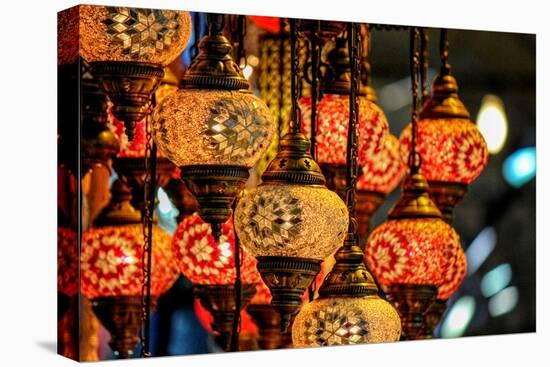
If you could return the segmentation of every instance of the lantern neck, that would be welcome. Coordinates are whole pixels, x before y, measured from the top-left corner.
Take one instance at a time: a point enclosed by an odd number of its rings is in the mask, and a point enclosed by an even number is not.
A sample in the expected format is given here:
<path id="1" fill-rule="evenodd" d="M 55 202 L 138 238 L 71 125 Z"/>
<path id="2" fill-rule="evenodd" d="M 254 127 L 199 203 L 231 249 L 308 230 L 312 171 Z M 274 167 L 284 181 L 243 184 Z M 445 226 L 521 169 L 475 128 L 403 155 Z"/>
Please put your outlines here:
<path id="1" fill-rule="evenodd" d="M 262 180 L 266 183 L 296 184 L 307 185 L 317 185 L 324 186 L 326 182 L 320 168 L 311 155 L 310 150 L 310 142 L 303 133 L 289 132 L 279 141 L 279 150 L 276 156 L 271 162 L 262 176 Z"/>
<path id="2" fill-rule="evenodd" d="M 388 219 L 423 218 L 442 218 L 442 214 L 430 197 L 428 192 L 429 188 L 428 183 L 424 176 L 419 173 L 413 173 L 408 176 L 403 183 L 402 194 L 398 201 L 388 215 Z"/>
<path id="3" fill-rule="evenodd" d="M 122 225 L 141 224 L 141 214 L 131 203 L 132 196 L 130 189 L 126 183 L 119 179 L 114 182 L 111 190 L 112 196 L 111 200 L 107 206 L 102 211 L 94 222 L 95 227 L 100 227 L 118 225 Z"/>
<path id="4" fill-rule="evenodd" d="M 420 119 L 445 118 L 469 118 L 470 114 L 458 96 L 458 85 L 455 78 L 449 74 L 443 74 L 436 77 L 433 84 L 432 91 L 432 96 L 425 103 L 420 114 Z"/>
<path id="5" fill-rule="evenodd" d="M 322 86 L 322 92 L 330 94 L 347 95 L 351 94 L 351 68 L 349 50 L 346 37 L 337 37 L 335 43 L 335 47 L 327 54 L 328 68 L 325 82 Z M 363 96 L 367 93 L 365 88 L 361 88 L 359 91 L 359 95 Z"/>
<path id="6" fill-rule="evenodd" d="M 240 68 L 231 55 L 232 47 L 229 41 L 221 32 L 218 26 L 214 25 L 209 25 L 210 32 L 200 41 L 199 48 L 199 53 L 192 62 L 189 68 L 184 75 L 181 82 L 183 88 L 198 89 L 213 89 L 232 90 L 249 89 L 249 83 L 244 77 Z"/>
<path id="7" fill-rule="evenodd" d="M 326 277 L 319 291 L 320 298 L 337 297 L 360 297 L 377 295 L 378 289 L 373 277 L 367 269 L 364 263 L 364 255 L 362 250 L 356 243 L 355 235 L 349 233 L 343 245 L 336 253 L 335 258 L 336 262 L 330 273 Z"/>

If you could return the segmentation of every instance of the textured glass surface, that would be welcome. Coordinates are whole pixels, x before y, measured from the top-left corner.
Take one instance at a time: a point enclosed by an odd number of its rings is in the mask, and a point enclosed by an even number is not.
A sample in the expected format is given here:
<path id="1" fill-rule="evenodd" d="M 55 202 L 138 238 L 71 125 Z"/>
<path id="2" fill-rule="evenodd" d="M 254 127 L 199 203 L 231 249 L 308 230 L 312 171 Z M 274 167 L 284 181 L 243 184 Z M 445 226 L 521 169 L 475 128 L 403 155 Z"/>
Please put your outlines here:
<path id="1" fill-rule="evenodd" d="M 349 120 L 349 96 L 332 94 L 325 94 L 317 105 L 317 130 L 318 164 L 345 164 L 346 156 L 347 136 Z M 383 139 L 390 129 L 384 112 L 374 103 L 361 96 L 359 106 L 359 122 L 358 126 L 359 146 L 359 164 L 364 165 L 369 156 L 379 151 L 383 145 Z M 301 108 L 305 131 L 308 136 L 310 135 L 311 97 L 304 97 L 299 100 Z"/>
<path id="2" fill-rule="evenodd" d="M 191 18 L 188 12 L 166 10 L 119 7 L 109 7 L 86 5 L 80 5 L 80 48 L 81 56 L 89 62 L 98 61 L 132 61 L 149 62 L 165 66 L 177 58 L 187 44 L 191 31 Z"/>
<path id="3" fill-rule="evenodd" d="M 366 156 L 362 168 L 362 174 L 359 178 L 357 184 L 358 189 L 380 192 L 386 194 L 392 191 L 399 183 L 405 174 L 406 168 L 406 163 L 402 160 L 399 149 L 400 147 L 398 139 L 394 136 L 388 133 L 384 138 L 384 144 L 381 150 L 377 153 Z"/>
<path id="4" fill-rule="evenodd" d="M 408 219 L 390 220 L 377 227 L 372 233 L 367 241 L 365 256 L 369 268 L 384 288 L 396 283 L 427 284 L 432 284 L 438 287 L 438 298 L 447 299 L 458 288 L 466 273 L 466 261 L 464 252 L 461 246 L 459 237 L 452 227 L 440 219 L 416 219 Z"/>
<path id="5" fill-rule="evenodd" d="M 142 225 L 119 226 L 93 228 L 84 232 L 82 236 L 81 257 L 81 292 L 90 299 L 103 296 L 136 296 L 141 294 L 143 277 L 142 267 L 143 243 Z M 178 277 L 179 273 L 172 255 L 171 246 L 171 238 L 167 233 L 155 226 L 153 230 L 153 256 L 151 280 L 151 293 L 157 296 L 166 291 Z"/>
<path id="6" fill-rule="evenodd" d="M 243 245 L 255 256 L 287 256 L 311 258 L 321 260 L 327 257 L 337 248 L 341 246 L 348 226 L 348 215 L 346 206 L 340 198 L 333 192 L 323 187 L 315 187 L 295 185 L 264 185 L 252 190 L 239 201 L 236 212 L 236 228 Z"/>
<path id="7" fill-rule="evenodd" d="M 318 299 L 304 306 L 295 319 L 292 330 L 293 343 L 295 347 L 303 347 L 326 346 L 397 341 L 400 337 L 401 331 L 401 325 L 398 313 L 388 302 L 376 296 L 366 297 L 338 297 L 322 299 Z"/>
<path id="8" fill-rule="evenodd" d="M 177 166 L 208 164 L 219 165 L 233 165 L 253 167 L 268 148 L 274 134 L 275 126 L 269 110 L 265 103 L 251 93 L 235 91 L 211 90 L 195 90 L 183 89 L 168 95 L 155 111 L 153 122 L 153 136 L 159 147 Z"/>
<path id="9" fill-rule="evenodd" d="M 74 296 L 78 290 L 78 248 L 76 232 L 68 228 L 59 227 L 58 230 L 57 266 L 57 283 L 58 291 L 61 292 L 70 297 Z"/>
<path id="10" fill-rule="evenodd" d="M 222 232 L 219 242 L 215 242 L 211 229 L 211 225 L 204 222 L 199 214 L 195 213 L 183 219 L 174 234 L 172 241 L 173 251 L 180 270 L 188 279 L 197 284 L 208 284 L 212 285 L 231 284 L 235 283 L 236 276 L 234 250 L 235 252 L 235 236 L 231 218 L 222 225 Z M 256 260 L 245 251 L 241 251 L 241 278 L 244 283 L 252 284 L 260 282 L 260 275 L 256 268 Z"/>
<path id="11" fill-rule="evenodd" d="M 454 182 L 469 184 L 479 176 L 486 166 L 488 161 L 488 151 L 486 142 L 476 125 L 468 120 L 452 118 L 454 119 L 426 119 L 418 121 L 417 129 L 418 133 L 417 149 L 422 157 L 422 164 L 420 172 L 425 176 L 427 180 Z M 411 123 L 402 131 L 400 138 L 402 159 L 407 160 L 410 151 L 411 139 Z"/>

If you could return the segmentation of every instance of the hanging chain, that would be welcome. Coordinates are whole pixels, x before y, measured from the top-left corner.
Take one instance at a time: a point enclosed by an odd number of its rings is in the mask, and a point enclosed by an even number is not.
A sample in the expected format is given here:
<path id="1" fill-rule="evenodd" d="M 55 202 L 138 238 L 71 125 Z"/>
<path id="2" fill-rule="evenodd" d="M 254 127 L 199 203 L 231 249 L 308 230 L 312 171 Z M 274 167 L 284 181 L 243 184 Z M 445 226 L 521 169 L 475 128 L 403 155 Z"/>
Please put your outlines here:
<path id="1" fill-rule="evenodd" d="M 363 24 L 360 29 L 361 29 L 361 41 L 362 45 L 361 49 L 362 53 L 361 58 L 361 67 L 363 72 L 361 74 L 361 80 L 365 86 L 372 86 L 372 79 L 371 66 L 368 59 L 369 59 L 371 45 L 370 36 L 371 38 L 370 32 L 369 25 Z"/>
<path id="2" fill-rule="evenodd" d="M 316 162 L 317 158 L 317 148 L 316 144 L 317 124 L 317 103 L 320 98 L 320 80 L 319 76 L 320 72 L 320 52 L 321 54 L 319 37 L 321 30 L 321 21 L 315 21 L 315 27 L 311 35 L 311 78 L 311 118 L 310 122 L 311 138 L 311 155 Z"/>
<path id="3" fill-rule="evenodd" d="M 145 199 L 142 214 L 143 249 L 142 256 L 142 272 L 143 276 L 141 294 L 142 328 L 140 332 L 141 357 L 150 357 L 150 326 L 151 294 L 151 276 L 152 254 L 152 238 L 153 216 L 155 203 L 155 199 L 157 148 L 155 143 L 152 142 L 151 127 L 151 119 L 152 113 L 156 105 L 156 97 L 153 93 L 147 115 L 145 119 L 145 130 L 146 134 L 145 149 L 145 168 L 144 193 Z"/>
<path id="4" fill-rule="evenodd" d="M 241 273 L 242 259 L 239 239 L 236 232 L 234 236 L 235 246 L 235 252 L 234 257 L 236 274 L 235 272 L 235 310 L 232 328 L 231 343 L 231 351 L 238 351 L 239 343 L 239 337 L 240 315 L 242 300 L 242 286 Z M 234 201 L 233 208 L 233 212 L 234 214 L 237 204 L 237 200 Z M 234 216 L 233 219 L 234 222 Z"/>
<path id="5" fill-rule="evenodd" d="M 358 133 L 357 129 L 359 114 L 358 108 L 359 106 L 359 87 L 360 81 L 361 59 L 360 55 L 361 41 L 359 23 L 349 23 L 348 28 L 348 46 L 350 58 L 351 83 L 349 104 L 349 120 L 346 155 L 346 203 L 350 217 L 348 234 L 354 236 L 357 234 L 357 225 L 355 209 L 356 202 L 355 197 L 358 175 Z"/>
<path id="6" fill-rule="evenodd" d="M 451 71 L 451 66 L 448 60 L 449 54 L 449 50 L 448 33 L 447 29 L 442 28 L 440 32 L 440 48 L 441 68 L 440 75 L 450 75 Z"/>
<path id="7" fill-rule="evenodd" d="M 299 25 L 299 19 L 289 19 L 290 25 L 291 60 L 291 80 L 292 102 L 292 109 L 289 130 L 293 133 L 301 133 L 301 112 L 298 103 L 298 97 L 300 93 L 298 89 L 300 80 L 299 75 L 299 59 L 298 55 L 299 39 L 298 29 Z"/>
<path id="8" fill-rule="evenodd" d="M 420 61 L 421 69 L 420 67 L 421 90 L 421 97 L 422 95 L 421 103 L 424 104 L 428 100 L 429 96 L 429 92 L 427 80 L 427 76 L 429 65 L 429 54 L 428 43 L 429 41 L 428 30 L 423 27 L 419 29 L 420 35 Z"/>
<path id="9" fill-rule="evenodd" d="M 420 71 L 420 52 L 417 45 L 420 37 L 419 28 L 413 27 L 410 32 L 410 64 L 412 99 L 412 106 L 411 123 L 412 127 L 411 146 L 411 151 L 409 155 L 408 162 L 411 174 L 417 173 L 419 171 L 421 164 L 421 157 L 416 149 L 417 137 L 418 106 L 418 93 L 419 83 L 418 83 Z"/>

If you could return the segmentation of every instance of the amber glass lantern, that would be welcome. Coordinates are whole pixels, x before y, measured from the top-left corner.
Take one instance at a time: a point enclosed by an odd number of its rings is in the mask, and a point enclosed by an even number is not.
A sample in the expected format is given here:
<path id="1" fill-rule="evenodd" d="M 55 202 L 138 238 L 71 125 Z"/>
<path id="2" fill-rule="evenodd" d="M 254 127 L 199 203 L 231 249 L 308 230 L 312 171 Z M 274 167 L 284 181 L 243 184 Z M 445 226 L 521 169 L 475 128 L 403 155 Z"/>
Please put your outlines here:
<path id="1" fill-rule="evenodd" d="M 301 115 L 298 106 L 296 88 L 299 79 L 297 74 L 298 52 L 298 33 L 295 20 L 291 19 L 291 35 L 293 110 L 293 115 L 288 133 L 280 140 L 279 151 L 262 176 L 263 183 L 251 190 L 238 202 L 235 215 L 236 230 L 242 244 L 258 261 L 258 268 L 263 280 L 270 289 L 272 296 L 271 304 L 280 312 L 282 329 L 287 330 L 292 315 L 297 314 L 302 302 L 302 296 L 319 271 L 321 261 L 335 251 L 343 240 L 348 223 L 346 206 L 336 194 L 325 187 L 325 179 L 318 165 L 311 157 L 309 140 L 301 133 Z"/>
<path id="2" fill-rule="evenodd" d="M 226 222 L 231 214 L 231 207 L 236 197 L 242 190 L 252 168 L 267 150 L 275 133 L 275 125 L 268 107 L 249 90 L 249 85 L 238 66 L 231 56 L 232 46 L 223 34 L 223 15 L 208 14 L 208 33 L 199 44 L 200 51 L 184 75 L 182 81 L 183 88 L 169 95 L 159 105 L 153 117 L 153 136 L 158 146 L 170 160 L 180 168 L 182 179 L 198 201 L 200 215 L 208 223 L 212 224 L 213 234 L 216 239 L 220 236 L 222 224 Z"/>
<path id="3" fill-rule="evenodd" d="M 133 140 L 135 122 L 140 121 L 146 116 L 150 98 L 162 80 L 164 73 L 163 68 L 179 56 L 187 44 L 191 33 L 191 18 L 188 12 L 156 9 L 151 9 L 81 5 L 79 9 L 79 51 L 82 57 L 92 65 L 94 75 L 99 79 L 101 86 L 114 105 L 113 112 L 117 118 L 125 123 L 128 139 Z"/>

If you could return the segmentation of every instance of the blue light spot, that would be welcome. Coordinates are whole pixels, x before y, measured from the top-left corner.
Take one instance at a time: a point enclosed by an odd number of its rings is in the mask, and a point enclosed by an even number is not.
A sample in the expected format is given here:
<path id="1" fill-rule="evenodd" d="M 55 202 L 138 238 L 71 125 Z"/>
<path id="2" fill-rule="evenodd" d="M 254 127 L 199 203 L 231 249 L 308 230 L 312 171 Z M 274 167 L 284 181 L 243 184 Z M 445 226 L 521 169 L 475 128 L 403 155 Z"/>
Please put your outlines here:
<path id="1" fill-rule="evenodd" d="M 510 282 L 512 278 L 512 270 L 510 264 L 501 264 L 495 268 L 485 274 L 481 281 L 481 291 L 484 296 L 488 298 L 496 294 L 505 288 Z"/>
<path id="2" fill-rule="evenodd" d="M 536 173 L 536 147 L 526 147 L 518 150 L 509 156 L 504 162 L 502 171 L 505 179 L 512 187 L 519 188 L 535 177 Z"/>

